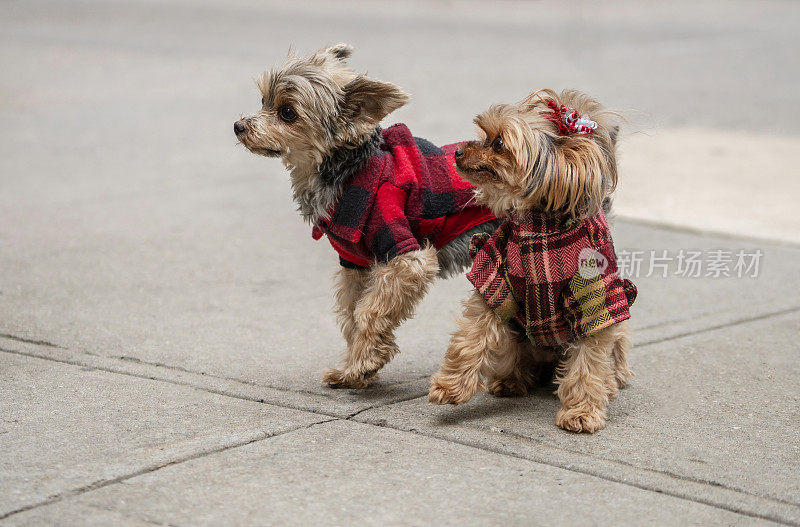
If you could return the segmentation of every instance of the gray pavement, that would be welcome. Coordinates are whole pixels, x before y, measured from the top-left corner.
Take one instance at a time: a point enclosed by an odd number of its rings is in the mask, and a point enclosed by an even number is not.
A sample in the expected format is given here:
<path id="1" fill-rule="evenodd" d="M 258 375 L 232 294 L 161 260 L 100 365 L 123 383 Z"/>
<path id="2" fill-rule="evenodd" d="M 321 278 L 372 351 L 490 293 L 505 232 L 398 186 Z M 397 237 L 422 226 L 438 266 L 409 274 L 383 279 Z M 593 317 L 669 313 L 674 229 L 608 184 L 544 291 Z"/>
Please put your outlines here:
<path id="1" fill-rule="evenodd" d="M 792 160 L 800 136 L 786 117 L 800 112 L 796 61 L 798 5 L 787 3 L 672 3 L 660 5 L 576 3 L 429 4 L 209 2 L 168 0 L 149 2 L 8 2 L 0 21 L 0 360 L 0 525 L 481 524 L 800 524 L 800 369 L 798 365 L 800 224 L 793 213 L 799 174 Z M 233 143 L 232 120 L 258 105 L 252 77 L 281 59 L 291 43 L 303 53 L 337 40 L 355 44 L 354 66 L 405 87 L 415 100 L 390 118 L 439 143 L 472 137 L 471 116 L 494 102 L 513 101 L 542 86 L 583 88 L 629 116 L 615 234 L 617 251 L 762 251 L 759 277 L 683 278 L 672 260 L 666 279 L 644 265 L 632 321 L 636 333 L 631 362 L 638 376 L 612 402 L 608 427 L 592 436 L 567 434 L 553 425 L 557 401 L 547 389 L 513 401 L 481 395 L 457 409 L 427 405 L 428 377 L 436 370 L 469 285 L 462 277 L 439 282 L 398 336 L 402 353 L 386 368 L 378 385 L 366 391 L 332 390 L 319 383 L 322 369 L 335 363 L 342 345 L 331 310 L 330 278 L 338 263 L 326 242 L 314 243 L 289 198 L 288 180 L 279 162 L 254 157 Z"/>

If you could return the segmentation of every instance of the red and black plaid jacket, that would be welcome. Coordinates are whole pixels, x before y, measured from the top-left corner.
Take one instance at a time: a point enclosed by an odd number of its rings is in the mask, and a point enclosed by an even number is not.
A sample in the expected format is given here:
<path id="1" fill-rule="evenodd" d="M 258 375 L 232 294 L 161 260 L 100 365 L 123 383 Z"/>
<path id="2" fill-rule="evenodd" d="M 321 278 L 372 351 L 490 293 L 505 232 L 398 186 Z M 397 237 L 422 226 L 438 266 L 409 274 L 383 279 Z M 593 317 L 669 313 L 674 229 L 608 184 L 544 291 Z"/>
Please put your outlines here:
<path id="1" fill-rule="evenodd" d="M 636 288 L 630 281 L 619 278 L 613 243 L 608 225 L 602 213 L 578 222 L 570 222 L 556 216 L 526 211 L 503 222 L 493 235 L 477 235 L 473 237 L 470 250 L 473 260 L 473 266 L 467 277 L 501 319 L 524 332 L 533 343 L 542 346 L 557 346 L 585 337 L 630 317 L 629 308 L 636 298 Z"/>
<path id="2" fill-rule="evenodd" d="M 313 239 L 320 239 L 324 232 L 340 257 L 340 263 L 346 267 L 367 267 L 376 262 L 386 262 L 400 254 L 419 249 L 428 242 L 438 249 L 468 229 L 495 218 L 487 208 L 471 205 L 474 187 L 461 179 L 455 171 L 453 154 L 460 144 L 449 145 L 439 148 L 426 140 L 414 137 L 404 124 L 396 124 L 382 131 L 383 140 L 377 154 L 370 159 L 366 167 L 346 184 L 329 220 L 320 220 L 313 230 Z"/>

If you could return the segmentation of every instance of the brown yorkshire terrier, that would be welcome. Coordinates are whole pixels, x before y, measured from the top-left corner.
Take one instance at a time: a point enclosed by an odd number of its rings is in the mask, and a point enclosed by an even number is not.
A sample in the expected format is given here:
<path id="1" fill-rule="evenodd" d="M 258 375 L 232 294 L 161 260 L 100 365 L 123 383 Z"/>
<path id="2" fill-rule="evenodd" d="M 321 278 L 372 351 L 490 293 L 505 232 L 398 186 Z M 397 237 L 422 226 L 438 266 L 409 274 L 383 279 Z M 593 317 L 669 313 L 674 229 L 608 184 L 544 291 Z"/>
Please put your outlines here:
<path id="1" fill-rule="evenodd" d="M 393 332 L 400 323 L 410 316 L 436 276 L 456 274 L 470 265 L 469 245 L 472 235 L 493 232 L 500 222 L 486 207 L 474 205 L 474 186 L 463 181 L 455 171 L 453 155 L 459 145 L 439 147 L 412 135 L 402 123 L 381 131 L 378 122 L 410 99 L 398 86 L 356 74 L 345 62 L 353 50 L 348 44 L 337 44 L 301 58 L 291 53 L 282 67 L 266 72 L 258 82 L 262 97 L 260 110 L 254 115 L 235 122 L 234 131 L 239 141 L 253 153 L 282 159 L 289 172 L 295 201 L 302 216 L 312 225 L 315 240 L 325 235 L 339 256 L 340 264 L 335 287 L 336 312 L 347 344 L 343 367 L 325 372 L 323 380 L 333 387 L 363 388 L 377 380 L 377 372 L 398 352 Z"/>
<path id="2" fill-rule="evenodd" d="M 450 343 L 442 369 L 432 379 L 429 398 L 435 404 L 455 404 L 467 402 L 479 388 L 498 396 L 521 395 L 549 373 L 548 383 L 555 372 L 556 392 L 562 405 L 556 416 L 556 426 L 575 432 L 595 432 L 605 425 L 607 403 L 632 375 L 626 357 L 631 343 L 626 321 L 636 293 L 634 285 L 618 276 L 614 248 L 605 215 L 617 180 L 615 149 L 618 116 L 580 92 L 541 90 L 518 105 L 496 105 L 475 119 L 483 140 L 467 143 L 455 153 L 457 172 L 477 186 L 476 198 L 505 220 L 492 235 L 477 235 L 472 241 L 473 266 L 467 277 L 477 289 L 464 304 L 463 318 Z"/>

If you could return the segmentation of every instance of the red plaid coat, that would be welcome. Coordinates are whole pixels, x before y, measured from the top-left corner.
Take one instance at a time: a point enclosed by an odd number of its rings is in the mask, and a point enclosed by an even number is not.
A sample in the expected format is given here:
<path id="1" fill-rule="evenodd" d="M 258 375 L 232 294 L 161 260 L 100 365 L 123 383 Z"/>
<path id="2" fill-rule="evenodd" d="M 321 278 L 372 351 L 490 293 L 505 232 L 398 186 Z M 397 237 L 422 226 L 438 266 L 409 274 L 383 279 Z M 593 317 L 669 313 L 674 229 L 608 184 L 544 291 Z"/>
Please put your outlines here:
<path id="1" fill-rule="evenodd" d="M 325 233 L 340 257 L 340 263 L 346 267 L 367 267 L 376 261 L 385 262 L 400 254 L 419 249 L 428 242 L 438 249 L 468 229 L 495 218 L 488 209 L 468 204 L 472 201 L 474 187 L 461 179 L 455 171 L 453 154 L 460 144 L 448 145 L 440 148 L 423 139 L 415 138 L 404 124 L 396 124 L 382 131 L 383 141 L 377 154 L 370 159 L 366 167 L 346 184 L 329 220 L 322 220 L 314 227 L 313 236 L 317 240 Z"/>
<path id="2" fill-rule="evenodd" d="M 533 343 L 542 346 L 558 346 L 585 337 L 630 317 L 629 308 L 636 296 L 636 288 L 630 281 L 620 279 L 617 272 L 616 257 L 608 225 L 602 213 L 578 222 L 566 222 L 561 218 L 541 213 L 527 212 L 505 221 L 493 235 L 475 235 L 471 245 L 473 266 L 467 277 L 503 321 L 523 331 Z"/>

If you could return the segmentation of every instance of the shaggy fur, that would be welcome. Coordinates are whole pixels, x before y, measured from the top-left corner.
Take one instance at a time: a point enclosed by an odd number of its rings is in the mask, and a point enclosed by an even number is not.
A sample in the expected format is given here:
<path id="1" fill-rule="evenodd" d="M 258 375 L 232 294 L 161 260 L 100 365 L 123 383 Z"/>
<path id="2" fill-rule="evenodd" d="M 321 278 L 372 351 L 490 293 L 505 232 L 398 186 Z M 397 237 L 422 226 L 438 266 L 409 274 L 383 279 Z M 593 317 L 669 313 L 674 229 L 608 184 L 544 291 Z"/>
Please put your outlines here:
<path id="1" fill-rule="evenodd" d="M 609 196 L 617 182 L 615 147 L 618 128 L 616 115 L 603 109 L 594 99 L 575 91 L 556 92 L 545 90 L 533 94 L 518 105 L 497 105 L 475 118 L 482 140 L 468 143 L 456 155 L 457 168 L 462 177 L 476 185 L 478 201 L 488 206 L 500 217 L 530 209 L 582 219 L 610 206 Z M 429 400 L 440 405 L 466 403 L 479 388 L 497 395 L 523 395 L 544 372 L 555 370 L 558 396 L 562 405 L 556 417 L 557 427 L 576 432 L 594 432 L 604 426 L 608 401 L 632 374 L 626 361 L 630 344 L 628 325 L 622 322 L 560 348 L 541 349 L 503 323 L 477 291 L 465 302 L 462 317 L 449 345 L 441 370 L 432 378 Z M 560 135 L 548 116 L 547 99 L 552 99 L 591 117 L 599 126 L 592 135 Z"/>
<path id="2" fill-rule="evenodd" d="M 317 194 L 313 194 L 297 196 L 298 208 L 302 216 L 312 221 L 322 216 L 327 217 L 329 212 L 340 196 L 343 188 L 347 181 L 366 167 L 370 159 L 378 150 L 382 140 L 380 130 L 378 127 L 363 144 L 353 147 L 349 146 L 343 146 L 333 149 L 323 160 L 318 169 L 316 177 L 319 181 L 318 186 L 320 190 Z"/>
<path id="3" fill-rule="evenodd" d="M 291 53 L 282 66 L 264 73 L 257 82 L 262 98 L 259 111 L 236 122 L 234 128 L 238 141 L 254 153 L 269 157 L 280 157 L 290 175 L 294 199 L 303 218 L 313 226 L 322 218 L 329 219 L 330 211 L 340 198 L 344 184 L 355 174 L 359 173 L 381 144 L 379 121 L 410 99 L 398 86 L 357 74 L 345 62 L 352 52 L 352 46 L 338 43 L 304 57 Z M 336 311 L 347 346 L 343 367 L 325 372 L 324 381 L 334 387 L 363 388 L 377 380 L 377 372 L 398 351 L 392 333 L 398 325 L 410 316 L 436 276 L 448 276 L 462 271 L 471 264 L 468 248 L 471 235 L 480 232 L 492 233 L 500 222 L 487 222 L 461 234 L 438 251 L 428 247 L 402 254 L 385 263 L 378 263 L 367 269 L 341 269 L 336 276 Z"/>
<path id="4" fill-rule="evenodd" d="M 254 154 L 280 158 L 290 173 L 294 198 L 303 217 L 313 225 L 321 217 L 325 217 L 337 199 L 347 170 L 341 161 L 349 159 L 346 152 L 354 149 L 369 150 L 363 146 L 378 132 L 377 127 L 382 118 L 407 103 L 410 97 L 397 86 L 358 75 L 345 63 L 353 48 L 346 44 L 337 44 L 304 57 L 291 53 L 281 67 L 267 71 L 256 81 L 262 97 L 260 110 L 254 115 L 241 119 L 235 128 L 237 139 Z M 324 168 L 338 168 L 339 181 L 332 181 Z M 350 174 L 357 172 L 356 163 L 351 166 Z"/>
<path id="5" fill-rule="evenodd" d="M 619 118 L 617 114 L 607 111 L 596 100 L 576 91 L 567 91 L 557 94 L 551 90 L 542 90 L 531 95 L 518 105 L 497 104 L 475 118 L 482 141 L 473 141 L 464 145 L 463 154 L 458 161 L 461 175 L 478 186 L 477 199 L 501 217 L 515 210 L 535 209 L 579 218 L 593 215 L 603 208 L 610 208 L 610 200 L 606 201 L 617 186 L 617 169 L 615 149 Z M 588 114 L 599 125 L 591 137 L 584 135 L 561 136 L 547 115 L 546 99 L 575 108 L 580 114 Z M 496 148 L 498 137 L 502 143 L 502 148 Z"/>
<path id="6" fill-rule="evenodd" d="M 344 358 L 344 366 L 340 369 L 332 369 L 325 372 L 322 379 L 333 387 L 363 388 L 372 384 L 377 371 L 390 361 L 398 351 L 394 338 L 394 331 L 401 323 L 412 315 L 420 299 L 424 296 L 438 271 L 436 251 L 431 247 L 417 251 L 413 251 L 397 257 L 382 265 L 376 265 L 368 271 L 358 270 L 340 271 L 339 288 L 337 292 L 337 311 L 340 315 L 343 334 L 348 342 L 348 348 Z M 353 272 L 363 275 L 354 280 L 347 279 Z M 361 287 L 360 298 L 352 302 L 357 296 Z"/>

